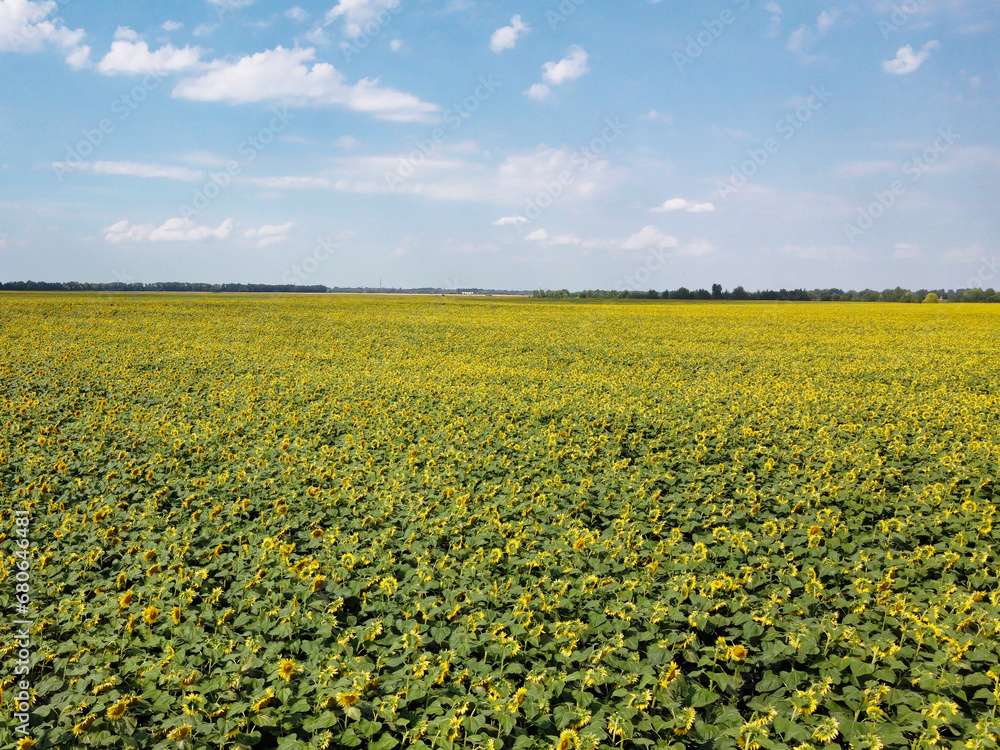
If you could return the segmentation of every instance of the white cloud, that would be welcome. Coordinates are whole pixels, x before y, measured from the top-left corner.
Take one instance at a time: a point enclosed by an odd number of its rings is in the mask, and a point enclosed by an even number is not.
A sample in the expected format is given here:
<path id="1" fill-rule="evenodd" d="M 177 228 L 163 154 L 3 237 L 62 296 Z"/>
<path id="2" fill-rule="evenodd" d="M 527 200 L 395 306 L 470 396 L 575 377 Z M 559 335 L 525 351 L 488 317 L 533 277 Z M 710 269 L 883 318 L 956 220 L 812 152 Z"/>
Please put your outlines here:
<path id="1" fill-rule="evenodd" d="M 689 204 L 687 200 L 680 198 L 666 200 L 661 206 L 650 209 L 654 212 L 672 212 L 687 209 Z"/>
<path id="2" fill-rule="evenodd" d="M 703 213 L 715 211 L 715 205 L 709 202 L 693 204 L 682 198 L 674 198 L 666 201 L 660 206 L 649 209 L 653 212 L 664 213 L 679 211 L 686 211 L 690 213 Z"/>
<path id="3" fill-rule="evenodd" d="M 528 88 L 525 93 L 528 97 L 538 101 L 545 99 L 550 94 L 551 90 L 548 86 L 542 83 L 535 83 Z"/>
<path id="4" fill-rule="evenodd" d="M 196 181 L 204 178 L 204 172 L 181 167 L 166 166 L 155 164 L 126 161 L 115 162 L 111 161 L 99 161 L 95 162 L 53 162 L 52 167 L 58 169 L 83 171 L 98 174 L 147 178 L 163 178 L 184 181 Z"/>
<path id="5" fill-rule="evenodd" d="M 422 101 L 415 96 L 380 86 L 377 79 L 364 79 L 353 85 L 345 84 L 345 76 L 328 63 L 308 64 L 315 59 L 315 48 L 289 49 L 278 47 L 248 56 L 230 64 L 220 63 L 216 68 L 200 76 L 180 81 L 171 94 L 176 98 L 200 101 L 222 101 L 237 103 L 277 100 L 292 104 L 338 105 L 386 120 L 417 122 L 434 121 L 440 108 Z"/>
<path id="6" fill-rule="evenodd" d="M 797 28 L 790 36 L 786 46 L 789 51 L 801 53 L 818 39 L 824 36 L 832 29 L 840 15 L 839 9 L 834 8 L 820 12 L 815 24 L 815 31 L 808 25 L 804 24 Z M 777 18 L 780 25 L 780 17 L 775 15 L 772 20 Z"/>
<path id="7" fill-rule="evenodd" d="M 208 0 L 209 4 L 214 6 L 219 10 L 220 14 L 225 11 L 229 11 L 248 7 L 253 4 L 255 0 Z"/>
<path id="8" fill-rule="evenodd" d="M 342 149 L 354 149 L 360 145 L 360 141 L 352 136 L 344 135 L 333 142 L 335 146 Z"/>
<path id="9" fill-rule="evenodd" d="M 581 47 L 574 45 L 567 50 L 567 55 L 558 62 L 546 62 L 543 66 L 543 83 L 535 83 L 524 92 L 528 97 L 537 100 L 541 100 L 547 97 L 551 91 L 550 87 L 560 85 L 567 81 L 575 80 L 590 71 L 587 64 L 589 57 L 588 53 Z"/>
<path id="10" fill-rule="evenodd" d="M 924 45 L 919 52 L 915 53 L 909 44 L 898 49 L 895 59 L 883 62 L 882 67 L 885 72 L 897 75 L 904 75 L 917 71 L 929 57 L 932 50 L 936 49 L 941 45 L 935 40 L 931 40 Z"/>
<path id="11" fill-rule="evenodd" d="M 674 122 L 674 116 L 661 113 L 655 109 L 651 109 L 647 115 L 650 120 L 656 122 L 664 122 L 670 124 Z"/>
<path id="12" fill-rule="evenodd" d="M 289 19 L 298 22 L 303 22 L 309 18 L 309 13 L 299 6 L 294 6 L 285 11 L 284 16 Z"/>
<path id="13" fill-rule="evenodd" d="M 384 12 L 391 11 L 400 5 L 400 0 L 339 0 L 336 6 L 330 9 L 325 16 L 327 26 L 342 17 L 344 25 L 344 33 L 350 37 L 357 37 L 364 33 L 364 24 L 371 22 L 379 23 L 379 19 L 384 17 Z"/>
<path id="14" fill-rule="evenodd" d="M 787 43 L 786 47 L 789 51 L 796 52 L 801 52 L 807 40 L 808 28 L 806 25 L 802 25 L 791 34 Z"/>
<path id="15" fill-rule="evenodd" d="M 691 205 L 687 210 L 691 213 L 702 213 L 715 212 L 715 208 L 714 204 L 710 202 Z"/>
<path id="16" fill-rule="evenodd" d="M 778 3 L 772 0 L 765 3 L 764 8 L 771 16 L 770 22 L 767 34 L 768 38 L 775 38 L 780 34 L 782 23 L 781 17 L 783 12 Z"/>
<path id="17" fill-rule="evenodd" d="M 817 30 L 820 35 L 825 35 L 835 24 L 840 14 L 839 8 L 833 8 L 828 11 L 825 10 L 821 12 L 817 20 Z"/>
<path id="18" fill-rule="evenodd" d="M 267 237 L 287 234 L 294 225 L 294 222 L 288 222 L 282 225 L 263 225 L 258 228 L 252 228 L 245 231 L 245 236 L 250 238 Z"/>
<path id="19" fill-rule="evenodd" d="M 171 218 L 158 227 L 154 224 L 146 225 L 134 225 L 125 219 L 105 229 L 107 241 L 114 243 L 126 241 L 176 242 L 181 241 L 200 241 L 210 239 L 225 239 L 230 235 L 233 224 L 232 219 L 228 219 L 215 228 L 196 225 L 192 220 L 183 218 Z"/>
<path id="20" fill-rule="evenodd" d="M 168 32 L 176 31 L 183 28 L 183 23 L 171 20 L 169 20 L 160 25 L 161 30 Z"/>
<path id="21" fill-rule="evenodd" d="M 490 39 L 490 48 L 493 52 L 497 53 L 514 48 L 518 39 L 523 34 L 531 30 L 523 21 L 520 15 L 514 15 L 511 20 L 510 25 L 502 27 L 493 32 Z"/>
<path id="22" fill-rule="evenodd" d="M 81 43 L 86 34 L 82 29 L 72 30 L 61 24 L 59 19 L 49 20 L 49 16 L 57 10 L 58 4 L 53 0 L 42 0 L 36 3 L 29 0 L 0 0 L 0 51 L 19 52 L 37 52 L 51 45 L 61 50 L 71 68 L 80 69 L 90 66 L 90 47 Z"/>
<path id="23" fill-rule="evenodd" d="M 258 228 L 252 228 L 247 230 L 244 234 L 245 237 L 259 240 L 256 244 L 259 249 L 274 244 L 278 244 L 287 240 L 288 233 L 295 223 L 288 222 L 282 225 L 264 225 Z"/>
<path id="24" fill-rule="evenodd" d="M 98 70 L 105 75 L 150 73 L 151 72 L 175 72 L 188 71 L 201 67 L 201 48 L 187 46 L 181 49 L 176 48 L 168 44 L 151 53 L 147 43 L 141 40 L 136 32 L 126 27 L 118 27 L 110 50 L 98 65 Z"/>
<path id="25" fill-rule="evenodd" d="M 543 65 L 543 80 L 547 83 L 553 85 L 560 85 L 567 81 L 577 79 L 591 70 L 587 65 L 589 55 L 585 50 L 577 45 L 569 49 L 567 56 L 558 62 L 548 62 Z"/>
<path id="26" fill-rule="evenodd" d="M 534 149 L 509 153 L 499 166 L 494 166 L 489 156 L 481 150 L 470 151 L 466 143 L 444 143 L 423 161 L 407 179 L 399 181 L 399 170 L 406 157 L 398 153 L 333 158 L 329 175 L 335 190 L 354 193 L 411 195 L 425 199 L 466 202 L 480 201 L 505 207 L 499 215 L 512 215 L 525 209 L 526 202 L 544 194 L 551 198 L 554 183 L 562 187 L 556 203 L 561 210 L 604 195 L 625 180 L 625 170 L 612 170 L 606 159 L 589 161 L 579 151 L 542 145 Z M 565 175 L 572 175 L 572 179 L 566 183 Z M 396 176 L 392 183 L 386 178 Z"/>
<path id="27" fill-rule="evenodd" d="M 665 234 L 655 226 L 649 225 L 631 236 L 619 245 L 622 250 L 640 250 L 653 247 L 664 248 L 674 248 L 678 246 L 678 240 L 674 237 Z"/>
<path id="28" fill-rule="evenodd" d="M 390 51 L 397 52 L 402 49 L 403 45 L 402 40 L 398 39 L 394 39 L 389 42 Z"/>
<path id="29" fill-rule="evenodd" d="M 330 181 L 325 178 L 320 178 L 308 176 L 281 176 L 279 177 L 259 177 L 247 178 L 243 181 L 253 186 L 275 189 L 302 189 L 325 188 L 330 187 Z"/>
<path id="30" fill-rule="evenodd" d="M 528 222 L 525 217 L 518 215 L 511 216 L 502 217 L 491 224 L 494 226 L 499 226 L 518 225 Z"/>
<path id="31" fill-rule="evenodd" d="M 525 236 L 525 240 L 555 246 L 561 246 L 578 245 L 582 243 L 582 239 L 574 235 L 558 235 L 552 236 L 544 229 L 538 229 Z"/>

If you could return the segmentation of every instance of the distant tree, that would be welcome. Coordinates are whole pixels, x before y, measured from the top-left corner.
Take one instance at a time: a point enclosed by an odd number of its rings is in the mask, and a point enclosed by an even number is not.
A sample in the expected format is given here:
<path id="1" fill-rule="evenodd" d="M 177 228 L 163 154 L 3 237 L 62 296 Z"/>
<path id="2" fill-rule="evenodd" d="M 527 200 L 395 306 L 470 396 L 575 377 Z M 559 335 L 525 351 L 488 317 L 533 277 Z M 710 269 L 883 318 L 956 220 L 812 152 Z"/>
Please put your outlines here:
<path id="1" fill-rule="evenodd" d="M 732 300 L 747 300 L 751 297 L 746 291 L 743 286 L 736 286 L 729 295 Z"/>
<path id="2" fill-rule="evenodd" d="M 687 299 L 691 299 L 692 296 L 690 291 L 685 287 L 680 287 L 680 288 L 670 293 L 670 299 L 679 299 L 683 300 Z"/>
<path id="3" fill-rule="evenodd" d="M 723 299 L 723 289 L 721 285 L 716 283 L 712 285 L 711 292 L 711 298 L 716 300 Z"/>
<path id="4" fill-rule="evenodd" d="M 937 294 L 933 292 L 928 292 L 925 296 L 923 300 L 924 303 L 939 303 L 940 299 Z"/>

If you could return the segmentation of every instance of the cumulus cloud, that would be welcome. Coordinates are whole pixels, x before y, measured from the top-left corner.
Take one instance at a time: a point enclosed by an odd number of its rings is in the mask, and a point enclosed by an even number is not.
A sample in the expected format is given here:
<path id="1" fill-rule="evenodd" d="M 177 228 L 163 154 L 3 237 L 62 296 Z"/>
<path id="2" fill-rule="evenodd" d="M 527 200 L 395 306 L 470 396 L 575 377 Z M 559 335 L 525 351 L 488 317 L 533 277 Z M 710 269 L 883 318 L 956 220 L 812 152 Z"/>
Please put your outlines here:
<path id="1" fill-rule="evenodd" d="M 786 46 L 789 51 L 802 53 L 806 48 L 825 35 L 833 28 L 840 15 L 839 9 L 833 8 L 821 12 L 817 19 L 814 27 L 804 24 L 797 28 L 790 36 Z M 780 24 L 780 16 L 772 17 L 777 18 Z"/>
<path id="2" fill-rule="evenodd" d="M 582 239 L 574 235 L 558 235 L 552 236 L 544 229 L 538 229 L 525 236 L 526 240 L 543 244 L 558 246 L 578 245 L 582 243 Z"/>
<path id="3" fill-rule="evenodd" d="M 514 15 L 511 20 L 510 25 L 502 27 L 493 32 L 490 39 L 490 48 L 493 52 L 498 53 L 515 47 L 518 38 L 523 34 L 531 30 L 523 21 L 520 15 Z"/>
<path id="4" fill-rule="evenodd" d="M 163 178 L 184 181 L 196 181 L 201 179 L 205 176 L 203 171 L 186 168 L 128 161 L 98 161 L 94 162 L 55 162 L 51 165 L 54 169 L 83 171 L 95 174 L 101 174 L 147 178 Z"/>
<path id="5" fill-rule="evenodd" d="M 669 236 L 664 233 L 656 227 L 651 225 L 647 225 L 638 232 L 632 235 L 620 244 L 620 248 L 624 250 L 639 250 L 651 248 L 674 248 L 678 246 L 678 241 L 675 237 Z"/>
<path id="6" fill-rule="evenodd" d="M 660 207 L 655 207 L 650 211 L 657 212 L 670 212 L 682 210 L 688 208 L 688 201 L 681 198 L 676 198 L 665 201 Z"/>
<path id="7" fill-rule="evenodd" d="M 288 49 L 280 47 L 246 56 L 233 63 L 223 63 L 202 75 L 180 81 L 173 91 L 173 97 L 195 101 L 241 103 L 274 100 L 295 104 L 335 105 L 372 115 L 378 119 L 413 122 L 433 121 L 438 117 L 439 107 L 422 101 L 415 96 L 380 86 L 378 80 L 364 79 L 354 84 L 346 84 L 344 75 L 328 63 L 313 62 L 316 56 L 314 48 Z"/>
<path id="8" fill-rule="evenodd" d="M 714 204 L 709 202 L 705 203 L 697 203 L 693 204 L 682 198 L 674 198 L 666 201 L 660 206 L 649 209 L 653 212 L 663 213 L 679 211 L 686 211 L 692 213 L 696 213 L 715 212 Z"/>
<path id="9" fill-rule="evenodd" d="M 379 16 L 400 6 L 400 0 L 341 0 L 326 13 L 326 24 L 328 25 L 339 19 L 343 20 L 345 34 L 352 38 L 360 36 L 364 31 L 364 24 L 371 22 L 378 22 Z"/>
<path id="10" fill-rule="evenodd" d="M 63 25 L 58 18 L 52 20 L 48 18 L 58 9 L 58 4 L 53 0 L 34 2 L 30 0 L 0 0 L 0 52 L 37 52 L 48 47 L 57 47 L 65 56 L 66 61 L 74 70 L 90 66 L 90 47 L 82 43 L 86 34 L 82 29 L 72 30 Z"/>
<path id="11" fill-rule="evenodd" d="M 171 242 L 200 241 L 212 239 L 225 239 L 230 235 L 233 224 L 232 219 L 228 219 L 215 228 L 197 225 L 190 219 L 177 217 L 169 219 L 160 226 L 154 224 L 144 225 L 134 225 L 126 219 L 105 229 L 107 241 L 114 243 L 129 241 Z"/>
<path id="12" fill-rule="evenodd" d="M 294 225 L 293 221 L 280 225 L 264 225 L 258 228 L 251 228 L 245 231 L 244 236 L 251 239 L 257 239 L 257 248 L 267 247 L 266 246 L 283 242 L 287 239 L 288 233 Z"/>
<path id="13" fill-rule="evenodd" d="M 499 226 L 518 225 L 528 222 L 525 217 L 518 215 L 502 217 L 491 224 L 494 226 Z"/>
<path id="14" fill-rule="evenodd" d="M 119 27 L 109 51 L 98 65 L 99 72 L 106 75 L 129 74 L 144 74 L 152 72 L 178 72 L 189 71 L 202 66 L 200 48 L 187 46 L 179 49 L 168 44 L 153 52 L 145 41 L 141 40 L 136 32 L 127 27 Z"/>
<path id="15" fill-rule="evenodd" d="M 524 92 L 528 97 L 537 100 L 542 100 L 550 94 L 552 86 L 557 86 L 580 77 L 590 71 L 587 63 L 590 55 L 581 47 L 574 44 L 567 52 L 566 56 L 557 62 L 546 62 L 543 66 L 543 82 L 534 84 Z"/>
<path id="16" fill-rule="evenodd" d="M 168 32 L 176 31 L 183 28 L 183 24 L 179 22 L 171 20 L 169 20 L 160 25 L 161 30 Z"/>
<path id="17" fill-rule="evenodd" d="M 932 50 L 936 49 L 940 46 L 938 41 L 932 40 L 924 45 L 919 52 L 915 52 L 910 44 L 899 48 L 894 59 L 883 62 L 882 67 L 885 72 L 896 75 L 904 75 L 917 71 L 929 57 Z"/>
<path id="18" fill-rule="evenodd" d="M 309 18 L 309 13 L 299 6 L 294 6 L 286 10 L 284 14 L 286 18 L 299 22 L 303 22 Z"/>

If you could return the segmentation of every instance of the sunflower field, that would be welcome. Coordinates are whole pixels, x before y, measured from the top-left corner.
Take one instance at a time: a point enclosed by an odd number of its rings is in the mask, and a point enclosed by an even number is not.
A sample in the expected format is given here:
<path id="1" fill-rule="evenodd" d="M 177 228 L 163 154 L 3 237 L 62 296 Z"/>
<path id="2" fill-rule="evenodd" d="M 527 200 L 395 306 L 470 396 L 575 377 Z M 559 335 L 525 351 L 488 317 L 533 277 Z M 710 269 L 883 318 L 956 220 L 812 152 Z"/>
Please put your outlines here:
<path id="1" fill-rule="evenodd" d="M 0 313 L 0 743 L 15 748 L 225 748 L 522 749 L 671 748 L 766 749 L 997 748 L 1000 735 L 1000 311 L 974 305 L 590 303 L 444 297 L 1 294 Z"/>

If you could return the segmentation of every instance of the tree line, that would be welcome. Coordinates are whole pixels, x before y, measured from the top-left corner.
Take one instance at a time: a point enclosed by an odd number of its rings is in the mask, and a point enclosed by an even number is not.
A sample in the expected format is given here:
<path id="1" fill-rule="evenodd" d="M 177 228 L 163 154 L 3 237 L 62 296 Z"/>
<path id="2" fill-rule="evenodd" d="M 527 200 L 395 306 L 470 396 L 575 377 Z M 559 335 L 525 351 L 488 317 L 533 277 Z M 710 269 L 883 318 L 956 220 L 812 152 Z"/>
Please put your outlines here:
<path id="1" fill-rule="evenodd" d="M 980 302 L 993 303 L 1000 302 L 1000 295 L 993 289 L 962 289 L 956 290 L 934 289 L 923 289 L 912 291 L 898 287 L 881 291 L 869 289 L 859 291 L 834 288 L 809 290 L 802 288 L 790 290 L 786 289 L 748 291 L 741 286 L 725 291 L 720 284 L 713 284 L 711 290 L 701 288 L 694 290 L 683 287 L 673 290 L 623 291 L 589 290 L 574 292 L 566 290 L 535 290 L 532 296 L 540 298 L 650 299 L 760 301 L 826 302 L 833 301 L 918 303 L 927 302 Z"/>
<path id="2" fill-rule="evenodd" d="M 660 292 L 655 290 L 641 291 L 586 290 L 572 292 L 566 289 L 552 290 L 518 291 L 475 288 L 452 289 L 432 288 L 331 287 L 320 285 L 267 284 L 168 282 L 143 283 L 139 282 L 55 282 L 14 281 L 0 283 L 0 291 L 56 292 L 185 292 L 218 293 L 372 293 L 515 295 L 549 299 L 639 299 L 765 301 L 807 302 L 811 301 L 884 302 L 913 303 L 930 302 L 993 303 L 1000 302 L 1000 294 L 993 289 L 923 289 L 912 291 L 898 287 L 881 291 L 866 289 L 859 291 L 837 289 L 789 289 L 748 291 L 741 286 L 725 291 L 720 284 L 713 284 L 710 290 L 701 288 L 692 290 L 685 287 Z"/>

